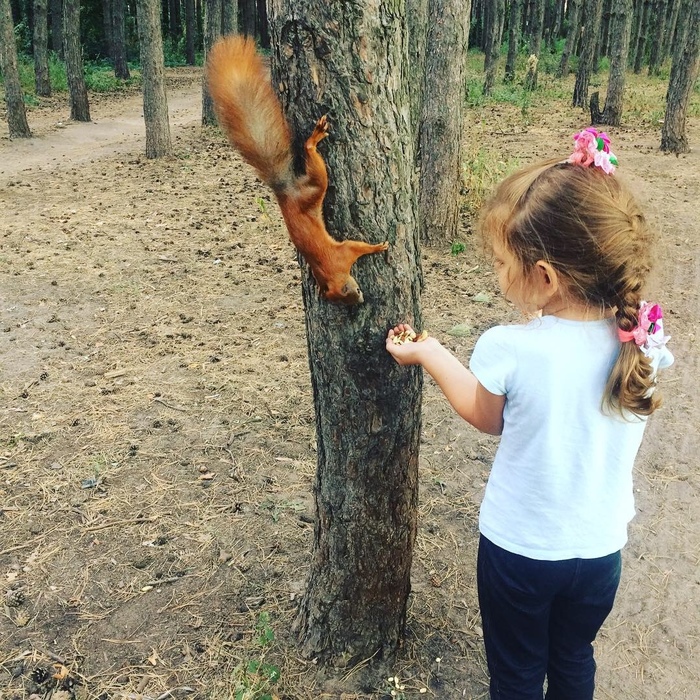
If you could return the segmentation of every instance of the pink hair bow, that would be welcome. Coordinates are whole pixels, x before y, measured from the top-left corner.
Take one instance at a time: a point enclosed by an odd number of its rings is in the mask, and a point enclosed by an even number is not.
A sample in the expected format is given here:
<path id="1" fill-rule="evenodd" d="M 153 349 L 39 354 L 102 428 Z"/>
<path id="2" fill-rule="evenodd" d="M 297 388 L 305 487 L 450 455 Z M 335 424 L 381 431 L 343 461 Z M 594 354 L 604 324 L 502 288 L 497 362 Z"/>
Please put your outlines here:
<path id="1" fill-rule="evenodd" d="M 606 174 L 613 174 L 618 163 L 615 154 L 610 151 L 610 140 L 606 132 L 599 132 L 592 126 L 573 135 L 574 141 L 574 151 L 568 159 L 567 162 L 585 167 L 593 166 L 600 167 Z"/>
<path id="2" fill-rule="evenodd" d="M 631 331 L 625 331 L 618 328 L 618 336 L 621 342 L 627 342 L 634 341 L 647 356 L 653 348 L 663 347 L 671 337 L 664 335 L 662 317 L 663 319 L 663 313 L 660 305 L 642 301 L 638 313 L 638 325 Z"/>

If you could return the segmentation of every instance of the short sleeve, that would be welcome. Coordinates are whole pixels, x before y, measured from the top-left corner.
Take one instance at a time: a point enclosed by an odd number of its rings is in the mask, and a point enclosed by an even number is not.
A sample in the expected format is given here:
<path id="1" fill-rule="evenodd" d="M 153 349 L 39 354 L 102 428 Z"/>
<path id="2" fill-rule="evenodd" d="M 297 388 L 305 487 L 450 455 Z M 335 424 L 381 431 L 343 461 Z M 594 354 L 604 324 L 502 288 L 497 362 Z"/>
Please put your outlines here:
<path id="1" fill-rule="evenodd" d="M 477 341 L 470 360 L 469 367 L 473 374 L 486 390 L 495 395 L 507 395 L 515 363 L 515 357 L 508 336 L 508 328 L 503 326 L 496 326 L 486 331 Z"/>

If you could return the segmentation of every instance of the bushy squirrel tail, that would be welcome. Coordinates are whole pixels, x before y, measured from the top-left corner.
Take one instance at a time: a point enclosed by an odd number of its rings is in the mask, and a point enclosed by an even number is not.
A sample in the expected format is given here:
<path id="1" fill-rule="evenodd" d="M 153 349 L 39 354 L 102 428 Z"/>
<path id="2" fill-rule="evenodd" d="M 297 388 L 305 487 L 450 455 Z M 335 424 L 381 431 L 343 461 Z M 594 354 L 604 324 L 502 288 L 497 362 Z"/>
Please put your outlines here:
<path id="1" fill-rule="evenodd" d="M 271 86 L 269 73 L 256 49 L 254 39 L 243 36 L 230 36 L 216 42 L 209 54 L 206 67 L 208 88 L 214 104 L 218 119 L 233 146 L 239 151 L 244 160 L 256 169 L 262 179 L 276 192 L 283 192 L 294 180 L 292 163 L 290 130 L 282 111 L 280 103 Z"/>

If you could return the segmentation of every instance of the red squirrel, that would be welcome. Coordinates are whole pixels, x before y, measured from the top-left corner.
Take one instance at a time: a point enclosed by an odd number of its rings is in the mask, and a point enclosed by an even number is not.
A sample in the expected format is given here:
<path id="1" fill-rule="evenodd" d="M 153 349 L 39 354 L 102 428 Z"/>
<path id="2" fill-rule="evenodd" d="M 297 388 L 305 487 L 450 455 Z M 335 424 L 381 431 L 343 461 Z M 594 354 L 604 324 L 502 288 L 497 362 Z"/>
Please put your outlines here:
<path id="1" fill-rule="evenodd" d="M 328 184 L 328 176 L 324 161 L 317 150 L 318 143 L 328 135 L 329 127 L 326 115 L 320 118 L 305 145 L 305 174 L 298 176 L 293 171 L 290 129 L 269 80 L 269 75 L 251 37 L 231 36 L 220 40 L 212 47 L 206 65 L 208 88 L 213 101 L 219 122 L 233 145 L 273 191 L 277 199 L 292 242 L 309 265 L 323 297 L 330 301 L 345 304 L 355 304 L 363 301 L 363 295 L 356 281 L 350 274 L 351 267 L 360 256 L 386 251 L 389 243 L 373 244 L 355 240 L 336 241 L 327 233 L 322 214 L 322 205 Z"/>

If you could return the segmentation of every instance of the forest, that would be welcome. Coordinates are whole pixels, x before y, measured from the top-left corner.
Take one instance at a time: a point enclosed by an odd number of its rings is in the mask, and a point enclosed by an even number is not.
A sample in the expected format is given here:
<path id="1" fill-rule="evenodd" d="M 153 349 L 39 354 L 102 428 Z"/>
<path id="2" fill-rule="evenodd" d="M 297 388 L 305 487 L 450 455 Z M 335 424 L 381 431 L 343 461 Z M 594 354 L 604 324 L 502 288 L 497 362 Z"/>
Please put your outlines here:
<path id="1" fill-rule="evenodd" d="M 355 700 L 488 698 L 488 678 L 476 586 L 477 517 L 498 438 L 478 433 L 451 411 L 434 382 L 412 368 L 398 368 L 385 351 L 386 330 L 403 319 L 439 338 L 465 364 L 481 332 L 521 317 L 503 296 L 476 229 L 480 208 L 499 180 L 522 164 L 571 152 L 572 134 L 590 125 L 609 134 L 620 164 L 617 171 L 644 205 L 658 235 L 651 294 L 662 303 L 677 363 L 659 380 L 664 404 L 650 422 L 634 475 L 638 514 L 631 525 L 617 605 L 596 641 L 598 700 L 675 697 L 695 700 L 699 681 L 696 596 L 700 535 L 697 423 L 700 226 L 699 94 L 700 4 L 694 0 L 428 0 L 336 2 L 302 0 L 0 0 L 0 286 L 0 700 Z M 206 60 L 219 38 L 236 32 L 256 37 L 298 149 L 324 114 L 330 129 L 320 147 L 331 178 L 322 213 L 333 237 L 389 243 L 389 252 L 360 259 L 353 268 L 365 301 L 348 307 L 324 301 L 309 268 L 291 244 L 274 194 L 232 148 L 217 123 L 205 77 Z"/>

